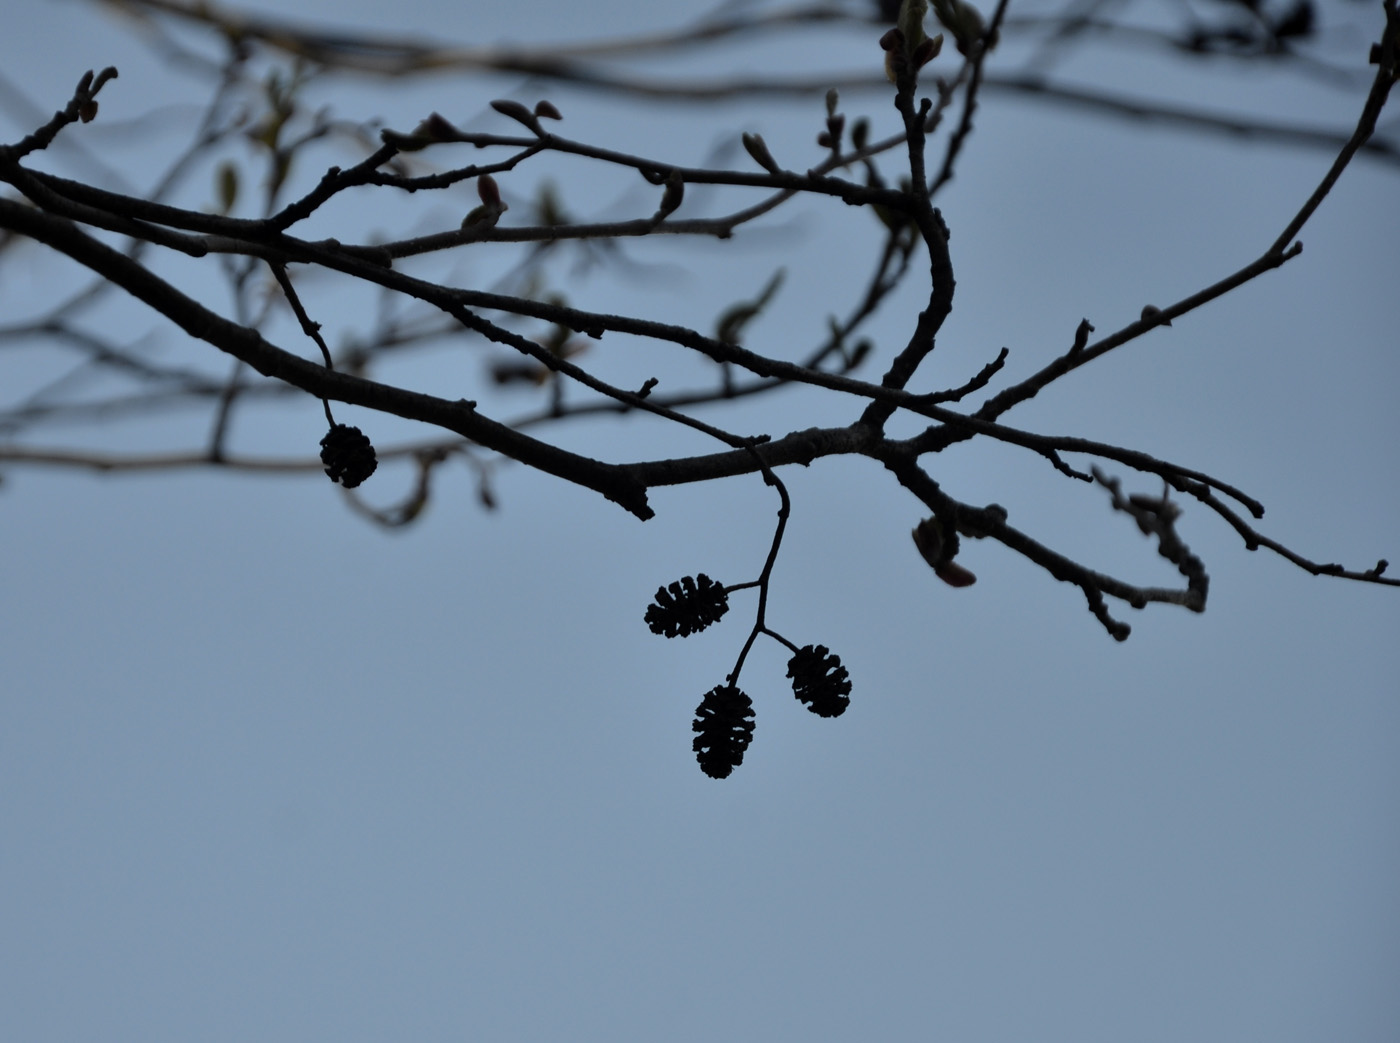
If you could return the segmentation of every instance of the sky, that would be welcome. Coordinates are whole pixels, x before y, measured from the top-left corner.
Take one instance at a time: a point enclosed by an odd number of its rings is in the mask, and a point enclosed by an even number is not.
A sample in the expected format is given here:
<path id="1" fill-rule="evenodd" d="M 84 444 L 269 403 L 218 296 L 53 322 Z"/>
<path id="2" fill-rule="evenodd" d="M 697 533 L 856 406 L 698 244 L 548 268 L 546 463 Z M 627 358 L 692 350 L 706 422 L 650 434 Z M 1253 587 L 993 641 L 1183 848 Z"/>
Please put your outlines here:
<path id="1" fill-rule="evenodd" d="M 851 671 L 852 706 L 839 720 L 816 719 L 791 698 L 782 647 L 760 641 L 740 680 L 755 702 L 757 734 L 741 768 L 722 782 L 701 775 L 689 747 L 694 706 L 731 669 L 754 611 L 752 592 L 735 592 L 725 621 L 683 642 L 649 634 L 642 615 L 657 585 L 702 571 L 730 585 L 758 577 L 778 505 L 757 477 L 655 493 L 644 525 L 592 494 L 515 467 L 495 472 L 496 511 L 483 510 L 468 467 L 445 468 L 422 519 L 395 533 L 366 524 L 324 478 L 199 471 L 100 475 L 0 465 L 0 1037 L 18 1040 L 731 1040 L 1392 1041 L 1400 1035 L 1400 598 L 1394 590 L 1310 577 L 1189 503 L 1178 529 L 1212 577 L 1207 612 L 1113 607 L 1134 633 L 1115 644 L 1085 610 L 1083 596 L 991 542 L 965 541 L 977 585 L 956 591 L 935 580 L 908 538 L 920 507 L 871 461 L 837 458 L 782 472 L 794 504 L 768 603 L 768 623 L 798 644 L 827 644 Z M 1400 243 L 1396 168 L 1358 160 L 1301 235 L 1304 255 L 1272 274 L 1085 369 L 1012 414 L 1018 427 L 1128 444 L 1230 480 L 1267 504 L 1262 530 L 1307 556 L 1363 568 L 1399 554 L 1394 293 Z M 959 294 L 926 379 L 961 384 L 1006 345 L 1012 378 L 1062 352 L 1084 316 L 1103 333 L 1220 278 L 1264 251 L 1325 172 L 1329 154 L 1115 123 L 991 94 L 944 199 Z M 731 243 L 629 244 L 624 276 L 577 271 L 566 289 L 579 306 L 677 318 L 701 326 L 785 267 L 783 291 L 751 333 L 756 351 L 797 352 L 847 300 L 876 242 L 869 216 L 827 201 L 801 201 Z M 119 65 L 96 123 L 75 128 L 109 169 L 55 149 L 52 168 L 146 186 L 193 119 L 198 83 L 164 69 L 125 25 L 82 0 L 10 0 L 0 58 L 4 78 L 44 114 L 62 105 L 85 68 Z M 511 78 L 326 86 L 337 115 L 408 128 L 433 109 L 468 127 L 494 127 L 490 98 L 554 99 L 569 134 L 611 147 L 747 168 L 736 135 L 756 131 L 792 166 L 817 162 L 822 101 L 643 107 Z M 1103 495 L 1010 448 L 971 445 L 926 462 L 951 496 L 1006 505 L 1013 524 L 1107 572 L 1158 585 L 1174 575 Z M 471 42 L 579 38 L 677 25 L 697 12 L 675 4 L 393 5 L 304 1 L 278 7 L 312 18 Z M 1137 54 L 1075 75 L 1213 106 L 1349 128 L 1360 95 L 1272 73 L 1181 72 Z M 712 442 L 632 420 L 540 430 L 610 459 L 711 450 Z M 850 421 L 850 404 L 800 390 L 700 416 L 754 434 Z M 151 422 L 56 429 L 44 441 L 135 451 L 198 445 L 208 419 L 185 413 Z M 850 32 L 728 54 L 729 68 L 853 69 L 880 56 Z M 241 452 L 306 457 L 320 436 L 315 402 L 247 414 L 231 435 Z M 0 258 L 0 325 L 19 320 L 70 283 L 75 272 L 33 250 Z M 647 186 L 567 164 L 553 174 L 567 204 L 581 214 L 650 213 Z M 339 213 L 372 229 L 453 227 L 474 193 Z M 394 372 L 452 398 L 481 381 L 488 358 L 440 355 Z M 580 360 L 603 373 L 695 377 L 651 347 L 605 344 Z M 372 303 L 311 282 L 306 298 L 336 338 L 364 328 Z M 53 374 L 51 352 L 4 345 L 3 401 Z M 881 364 L 920 305 L 910 292 L 871 328 Z M 387 463 L 363 491 L 381 506 L 403 496 L 412 475 Z M 524 170 L 499 180 L 514 215 L 524 212 L 538 177 Z M 346 410 L 383 445 L 425 432 Z M 888 126 L 889 98 L 852 94 L 842 107 Z M 32 130 L 10 89 L 0 105 L 4 141 Z M 227 303 L 208 274 L 158 258 L 161 269 Z M 166 331 L 151 348 L 227 369 Z M 464 258 L 453 276 L 490 284 L 493 261 Z M 212 167 L 188 188 L 187 205 L 211 205 Z M 1328 25 L 1328 44 L 1364 54 L 1364 37 Z M 152 329 L 136 305 L 119 306 L 113 328 Z M 498 408 L 523 415 L 538 403 L 524 391 Z M 129 121 L 159 105 L 161 134 Z M 1379 9 L 1346 9 L 1374 35 Z M 1118 472 L 1132 491 L 1157 492 L 1148 478 Z"/>

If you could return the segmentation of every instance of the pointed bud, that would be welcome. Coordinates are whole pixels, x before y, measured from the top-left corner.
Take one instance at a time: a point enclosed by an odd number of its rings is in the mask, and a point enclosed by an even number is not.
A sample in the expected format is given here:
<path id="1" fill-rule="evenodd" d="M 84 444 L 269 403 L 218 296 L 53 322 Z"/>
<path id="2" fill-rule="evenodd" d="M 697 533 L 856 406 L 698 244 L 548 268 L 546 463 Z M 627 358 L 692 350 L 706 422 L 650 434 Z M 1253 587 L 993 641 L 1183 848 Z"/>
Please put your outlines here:
<path id="1" fill-rule="evenodd" d="M 1076 354 L 1084 349 L 1088 342 L 1089 335 L 1094 331 L 1095 327 L 1085 318 L 1081 322 L 1077 328 L 1074 342 L 1070 351 L 1071 355 Z"/>
<path id="2" fill-rule="evenodd" d="M 759 135 L 745 132 L 741 136 L 742 143 L 749 154 L 757 163 L 770 173 L 775 174 L 781 173 L 781 169 L 770 152 L 763 138 Z"/>
<path id="3" fill-rule="evenodd" d="M 506 99 L 499 99 L 491 102 L 490 106 L 498 112 L 517 121 L 529 129 L 538 136 L 543 136 L 543 132 L 538 119 L 526 106 L 517 101 Z"/>

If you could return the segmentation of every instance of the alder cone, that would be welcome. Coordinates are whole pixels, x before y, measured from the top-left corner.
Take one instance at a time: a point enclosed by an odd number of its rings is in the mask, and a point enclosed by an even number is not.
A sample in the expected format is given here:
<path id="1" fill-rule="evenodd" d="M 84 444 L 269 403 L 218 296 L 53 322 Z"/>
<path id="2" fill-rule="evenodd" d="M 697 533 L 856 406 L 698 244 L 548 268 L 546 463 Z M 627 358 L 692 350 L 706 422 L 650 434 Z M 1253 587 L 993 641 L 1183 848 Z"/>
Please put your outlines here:
<path id="1" fill-rule="evenodd" d="M 326 473 L 332 480 L 341 484 L 346 488 L 355 488 L 372 475 L 377 468 L 377 457 L 372 444 L 359 428 L 337 423 L 321 440 L 321 459 Z"/>
<path id="2" fill-rule="evenodd" d="M 723 586 L 702 573 L 695 577 L 688 576 L 665 587 L 658 588 L 654 601 L 646 610 L 645 621 L 652 632 L 670 638 L 678 636 L 684 637 L 702 630 L 721 619 L 728 609 L 727 593 Z"/>
<path id="3" fill-rule="evenodd" d="M 831 655 L 826 647 L 807 645 L 789 659 L 787 676 L 791 678 L 795 696 L 812 712 L 823 717 L 836 717 L 844 713 L 849 704 L 852 685 L 845 667 L 841 665 L 839 656 Z"/>
<path id="4" fill-rule="evenodd" d="M 692 727 L 697 734 L 692 743 L 700 767 L 708 776 L 718 779 L 727 778 L 740 763 L 754 733 L 754 715 L 751 698 L 735 686 L 721 684 L 707 693 L 698 707 Z"/>

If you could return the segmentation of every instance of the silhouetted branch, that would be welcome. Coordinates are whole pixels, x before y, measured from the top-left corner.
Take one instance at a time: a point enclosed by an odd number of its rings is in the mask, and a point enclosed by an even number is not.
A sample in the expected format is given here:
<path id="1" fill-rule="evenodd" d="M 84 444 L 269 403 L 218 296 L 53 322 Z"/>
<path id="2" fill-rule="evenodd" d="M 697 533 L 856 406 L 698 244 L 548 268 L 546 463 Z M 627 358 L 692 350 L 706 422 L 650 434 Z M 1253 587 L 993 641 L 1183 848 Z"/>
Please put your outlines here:
<path id="1" fill-rule="evenodd" d="M 236 362 L 226 378 L 153 359 L 77 322 L 98 291 L 87 288 L 44 317 L 0 330 L 0 340 L 45 336 L 81 352 L 74 371 L 0 412 L 0 428 L 13 437 L 50 423 L 156 410 L 173 403 L 214 402 L 211 436 L 203 450 L 144 454 L 0 445 L 0 462 L 118 471 L 199 466 L 288 471 L 322 469 L 349 487 L 365 480 L 381 460 L 410 460 L 416 469 L 410 491 L 388 509 L 351 501 L 378 525 L 404 526 L 423 514 L 440 464 L 460 455 L 476 469 L 482 501 L 490 506 L 489 468 L 507 459 L 599 493 L 644 520 L 650 489 L 760 473 L 782 503 L 771 549 L 758 579 L 722 591 L 758 587 L 756 619 L 727 682 L 733 687 L 756 637 L 767 633 L 794 653 L 796 686 L 813 708 L 843 708 L 839 662 L 820 645 L 800 649 L 765 622 L 768 589 L 792 503 L 778 470 L 842 454 L 882 464 L 932 515 L 915 530 L 919 554 L 955 588 L 975 578 L 954 560 L 962 538 L 995 541 L 1084 593 L 1091 612 L 1120 641 L 1129 629 L 1110 615 L 1107 600 L 1205 609 L 1206 572 L 1175 531 L 1180 508 L 1166 489 L 1198 501 L 1240 533 L 1249 549 L 1265 545 L 1306 571 L 1391 586 L 1382 566 L 1360 571 L 1316 563 L 1258 533 L 1224 501 L 1230 497 L 1258 519 L 1263 504 L 1206 472 L 1125 446 L 1011 427 L 1005 415 L 1061 378 L 1299 257 L 1298 234 L 1354 157 L 1367 153 L 1395 76 L 1395 0 L 1388 0 L 1374 81 L 1354 131 L 1337 139 L 1333 166 L 1272 244 L 1245 266 L 1092 342 L 1086 319 L 1064 352 L 1030 375 L 1006 384 L 1007 348 L 961 385 L 929 392 L 911 391 L 953 307 L 956 278 L 948 225 L 934 201 L 966 148 L 985 92 L 1010 88 L 1137 116 L 1251 134 L 1273 134 L 1266 125 L 1056 87 L 1039 78 L 988 72 L 989 55 L 1013 45 L 1004 0 L 986 22 L 961 0 L 941 0 L 934 8 L 962 58 L 947 78 L 930 74 L 938 40 L 922 35 L 922 8 L 911 0 L 883 41 L 898 122 L 894 131 L 872 141 L 870 119 L 849 120 L 837 91 L 828 89 L 819 163 L 789 169 L 757 135 L 743 135 L 745 169 L 675 163 L 558 133 L 559 106 L 499 99 L 491 116 L 510 132 L 463 130 L 434 112 L 412 129 L 354 134 L 358 157 L 294 195 L 287 175 L 293 160 L 337 126 L 325 113 L 302 113 L 296 94 L 317 72 L 305 65 L 260 87 L 267 111 L 244 131 L 268 169 L 258 218 L 233 217 L 238 177 L 223 171 L 219 211 L 177 206 L 164 195 L 205 151 L 234 132 L 215 101 L 204 113 L 197 136 L 153 194 L 116 192 L 36 169 L 28 160 L 97 115 L 96 96 L 116 70 L 85 76 L 64 108 L 16 144 L 0 148 L 0 178 L 24 198 L 0 198 L 0 228 L 64 255 L 93 274 L 96 288 L 121 288 L 179 330 Z M 797 198 L 871 210 L 883 227 L 867 275 L 850 281 L 850 300 L 830 310 L 826 332 L 799 344 L 789 338 L 752 342 L 748 332 L 776 293 L 782 273 L 717 316 L 713 335 L 683 324 L 574 306 L 543 286 L 546 252 L 571 242 L 599 249 L 650 237 L 727 240 Z M 407 40 L 372 42 L 175 0 L 111 0 L 116 7 L 220 28 L 230 43 L 216 98 L 244 85 L 253 44 L 333 67 L 405 75 L 448 67 L 527 73 L 599 87 L 622 82 L 583 63 L 688 48 L 803 24 L 870 27 L 873 18 L 828 5 L 739 14 L 677 30 L 573 48 L 457 49 Z M 1068 478 L 1101 484 L 1185 577 L 1181 589 L 1137 586 L 1076 562 L 1009 523 L 1004 509 L 961 503 L 931 477 L 930 459 L 946 448 L 978 437 L 1036 453 Z M 500 346 L 511 354 L 491 359 L 493 380 L 544 388 L 543 404 L 506 424 L 477 402 L 430 395 L 369 374 L 391 350 L 435 340 Z M 472 185 L 481 203 L 455 227 L 365 242 L 293 235 L 358 191 L 405 197 Z M 495 178 L 518 177 L 560 157 L 586 159 L 647 192 L 627 217 L 575 221 L 546 193 L 524 218 L 509 207 Z M 290 389 L 322 399 L 330 426 L 321 459 L 256 457 L 225 448 L 231 418 L 246 400 L 273 400 Z M 725 448 L 668 457 L 641 436 L 642 459 L 611 463 L 569 449 L 568 422 L 622 413 L 705 435 Z M 849 422 L 769 431 L 723 426 L 696 414 L 700 405 L 767 395 L 783 388 L 807 388 L 850 407 Z M 417 308 L 411 321 L 384 309 L 373 335 L 335 352 L 301 295 L 315 273 Z M 605 378 L 584 348 L 619 336 L 697 359 L 711 378 L 698 387 L 671 387 L 649 369 Z M 518 280 L 507 287 L 462 286 L 400 263 L 488 245 L 527 245 Z M 141 254 L 160 246 L 190 265 L 215 262 L 233 292 L 235 318 L 222 316 L 162 275 Z M 908 320 L 878 382 L 856 375 L 877 348 L 860 331 L 911 278 L 923 309 Z M 384 449 L 330 414 L 335 401 L 431 425 L 449 435 Z M 1286 62 L 1307 28 L 1300 17 L 1270 22 L 1237 48 Z M 1067 453 L 1129 467 L 1163 481 L 1163 497 L 1122 496 L 1117 480 L 1070 464 Z M 315 361 L 279 346 L 263 332 L 281 300 L 316 347 Z M 64 400 L 64 388 L 90 367 L 137 383 L 100 401 Z M 696 216 L 690 201 L 703 185 L 752 196 L 711 216 Z M 443 169 L 430 163 L 460 144 L 487 151 L 488 161 Z M 928 421 L 913 437 L 891 438 L 885 427 L 899 412 Z M 1197 38 L 1202 53 L 1229 50 L 1225 30 Z M 986 388 L 990 396 L 971 412 L 947 407 Z M 1057 40 L 1089 32 L 1066 13 Z M 274 292 L 260 297 L 253 273 L 265 271 Z M 759 90 L 730 80 L 706 89 Z M 651 83 L 652 91 L 682 93 L 675 83 Z M 1311 131 L 1274 128 L 1318 144 Z M 700 596 L 682 583 L 678 603 Z"/>

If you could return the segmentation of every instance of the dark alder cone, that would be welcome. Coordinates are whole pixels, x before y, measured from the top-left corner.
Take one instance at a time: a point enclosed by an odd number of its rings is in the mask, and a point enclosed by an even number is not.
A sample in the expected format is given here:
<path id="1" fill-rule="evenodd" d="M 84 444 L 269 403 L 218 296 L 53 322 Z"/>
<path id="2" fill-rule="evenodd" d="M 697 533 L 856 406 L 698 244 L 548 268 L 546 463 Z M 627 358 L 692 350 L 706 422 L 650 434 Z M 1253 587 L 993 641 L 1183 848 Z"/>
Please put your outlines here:
<path id="1" fill-rule="evenodd" d="M 358 428 L 336 423 L 321 441 L 321 459 L 326 473 L 331 479 L 347 488 L 355 488 L 373 474 L 377 467 L 377 458 L 371 442 Z"/>
<path id="2" fill-rule="evenodd" d="M 707 693 L 698 707 L 692 727 L 697 734 L 692 744 L 701 768 L 708 776 L 718 779 L 725 778 L 741 763 L 754 731 L 754 715 L 751 699 L 734 685 L 720 685 Z"/>
<path id="3" fill-rule="evenodd" d="M 688 576 L 665 587 L 658 588 L 653 604 L 648 606 L 644 620 L 653 632 L 667 637 L 686 636 L 700 631 L 721 619 L 728 609 L 727 596 L 723 586 L 702 573 L 695 578 Z"/>
<path id="4" fill-rule="evenodd" d="M 808 645 L 799 650 L 789 661 L 787 675 L 792 679 L 794 694 L 811 711 L 822 717 L 836 717 L 841 715 L 849 705 L 852 686 L 846 668 L 841 665 L 839 657 L 829 654 L 827 647 Z"/>

